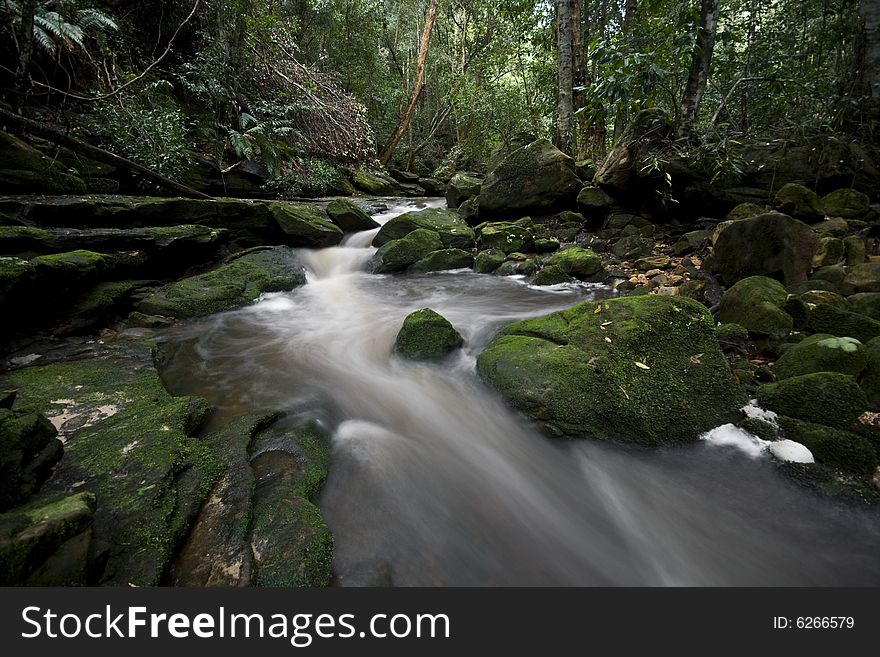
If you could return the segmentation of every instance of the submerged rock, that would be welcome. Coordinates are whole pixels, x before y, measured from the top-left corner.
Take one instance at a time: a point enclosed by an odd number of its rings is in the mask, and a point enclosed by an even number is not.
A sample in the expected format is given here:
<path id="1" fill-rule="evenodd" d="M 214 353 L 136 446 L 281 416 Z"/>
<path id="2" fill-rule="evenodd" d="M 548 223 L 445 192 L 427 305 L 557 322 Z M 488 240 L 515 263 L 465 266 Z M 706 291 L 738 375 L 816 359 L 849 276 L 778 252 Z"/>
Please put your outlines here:
<path id="1" fill-rule="evenodd" d="M 290 290 L 305 283 L 305 270 L 291 249 L 287 247 L 275 247 L 271 249 L 247 253 L 211 271 L 174 282 L 160 288 L 140 304 L 139 311 L 148 315 L 159 315 L 180 318 L 202 316 L 242 306 L 254 301 L 263 293 Z"/>
<path id="2" fill-rule="evenodd" d="M 463 338 L 445 318 L 429 308 L 423 308 L 412 313 L 406 317 L 396 339 L 395 346 L 395 352 L 402 357 L 412 360 L 439 360 L 463 344 Z"/>
<path id="3" fill-rule="evenodd" d="M 513 405 L 555 434 L 581 435 L 654 445 L 695 440 L 701 433 L 735 418 L 746 401 L 719 348 L 711 316 L 703 306 L 686 299 L 651 295 L 585 303 L 540 318 L 518 322 L 506 328 L 478 357 L 477 368 L 482 378 L 498 390 Z"/>

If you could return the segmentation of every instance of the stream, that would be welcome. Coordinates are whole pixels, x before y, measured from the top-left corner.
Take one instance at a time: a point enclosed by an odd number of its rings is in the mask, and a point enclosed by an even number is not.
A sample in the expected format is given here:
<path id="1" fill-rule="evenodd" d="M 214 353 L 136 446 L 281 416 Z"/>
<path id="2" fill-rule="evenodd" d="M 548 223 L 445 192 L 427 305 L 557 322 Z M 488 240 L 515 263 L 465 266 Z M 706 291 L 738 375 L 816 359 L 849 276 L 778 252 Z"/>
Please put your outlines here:
<path id="1" fill-rule="evenodd" d="M 472 585 L 781 586 L 880 585 L 880 514 L 818 497 L 789 480 L 766 456 L 756 458 L 734 447 L 699 442 L 686 447 L 646 450 L 586 440 L 562 441 L 544 438 L 507 407 L 475 374 L 475 357 L 500 327 L 519 319 L 546 314 L 588 299 L 614 295 L 610 289 L 591 284 L 533 288 L 520 279 L 477 274 L 463 270 L 423 275 L 374 275 L 367 272 L 375 230 L 349 235 L 341 246 L 300 253 L 308 270 L 308 284 L 291 292 L 266 295 L 255 305 L 187 323 L 169 333 L 168 339 L 188 344 L 162 374 L 173 393 L 202 395 L 218 408 L 215 424 L 251 410 L 276 409 L 318 420 L 332 433 L 333 469 L 317 503 L 335 538 L 335 569 L 337 585 L 455 586 Z M 393 342 L 405 315 L 426 306 L 445 316 L 463 335 L 466 347 L 440 364 L 410 363 L 392 356 Z M 381 223 L 408 210 L 446 205 L 441 200 L 400 202 L 374 218 Z"/>

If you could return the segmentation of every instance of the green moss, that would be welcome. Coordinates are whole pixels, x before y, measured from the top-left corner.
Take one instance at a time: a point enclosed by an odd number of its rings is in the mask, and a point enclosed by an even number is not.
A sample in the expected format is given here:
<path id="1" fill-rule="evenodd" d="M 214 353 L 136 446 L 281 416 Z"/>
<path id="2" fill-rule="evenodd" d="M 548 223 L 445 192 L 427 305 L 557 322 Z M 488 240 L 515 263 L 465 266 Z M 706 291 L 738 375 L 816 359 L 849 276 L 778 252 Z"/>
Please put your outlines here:
<path id="1" fill-rule="evenodd" d="M 534 239 L 532 233 L 527 227 L 508 222 L 483 223 L 478 229 L 478 244 L 480 249 L 493 249 L 508 254 L 516 252 L 531 251 L 534 247 Z"/>
<path id="2" fill-rule="evenodd" d="M 429 209 L 409 212 L 394 218 L 384 224 L 372 242 L 373 246 L 381 246 L 392 240 L 403 238 L 415 230 L 422 229 L 432 231 L 439 235 L 444 248 L 457 248 L 467 250 L 473 248 L 475 237 L 474 230 L 461 220 L 457 213 L 445 210 Z"/>
<path id="3" fill-rule="evenodd" d="M 766 277 L 752 276 L 739 281 L 723 294 L 719 308 L 718 317 L 723 323 L 737 323 L 746 328 L 753 336 L 770 338 L 775 341 L 783 341 L 793 328 L 793 318 L 781 309 L 787 298 L 787 292 L 780 282 Z"/>
<path id="4" fill-rule="evenodd" d="M 479 252 L 476 256 L 474 263 L 474 272 L 488 274 L 494 272 L 507 259 L 503 252 L 495 250 L 485 250 Z"/>
<path id="5" fill-rule="evenodd" d="M 470 252 L 459 249 L 442 249 L 431 253 L 410 266 L 408 271 L 418 273 L 423 273 L 446 270 L 468 268 L 473 266 L 475 259 Z"/>
<path id="6" fill-rule="evenodd" d="M 746 328 L 738 324 L 732 323 L 722 324 L 716 327 L 716 334 L 720 342 L 731 343 L 744 343 L 748 341 L 749 335 Z"/>
<path id="7" fill-rule="evenodd" d="M 875 320 L 880 321 L 880 293 L 859 293 L 847 297 L 845 301 L 846 309 L 852 312 L 863 315 Z M 840 308 L 842 304 L 831 304 Z"/>
<path id="8" fill-rule="evenodd" d="M 787 349 L 774 365 L 774 371 L 779 380 L 817 372 L 835 372 L 856 376 L 863 370 L 866 364 L 865 346 L 857 340 L 847 337 L 836 337 L 826 334 L 816 334 L 805 339 Z"/>
<path id="9" fill-rule="evenodd" d="M 140 304 L 139 311 L 149 315 L 162 315 L 180 318 L 206 315 L 245 305 L 255 300 L 263 293 L 289 290 L 305 283 L 305 273 L 292 251 L 286 247 L 276 247 L 271 250 L 250 253 L 206 273 L 184 279 L 164 286 Z"/>
<path id="10" fill-rule="evenodd" d="M 111 256 L 86 250 L 77 250 L 69 252 L 39 256 L 32 259 L 31 263 L 34 267 L 38 275 L 42 275 L 46 272 L 51 272 L 67 276 L 72 275 L 78 277 L 96 272 L 106 267 L 111 260 Z"/>
<path id="11" fill-rule="evenodd" d="M 726 220 L 730 221 L 744 219 L 760 215 L 766 213 L 765 207 L 752 203 L 741 203 L 728 213 Z"/>
<path id="12" fill-rule="evenodd" d="M 840 308 L 844 308 L 847 304 L 846 299 L 840 295 L 832 291 L 822 290 L 811 290 L 803 292 L 800 296 L 801 300 L 809 305 L 827 304 Z"/>
<path id="13" fill-rule="evenodd" d="M 821 200 L 816 193 L 802 185 L 795 183 L 788 183 L 779 190 L 774 200 L 774 208 L 779 211 L 795 218 L 810 222 L 820 221 L 824 215 L 824 210 Z"/>
<path id="14" fill-rule="evenodd" d="M 562 268 L 556 265 L 547 264 L 538 272 L 531 284 L 540 286 L 553 285 L 570 282 L 573 280 Z"/>
<path id="15" fill-rule="evenodd" d="M 837 428 L 848 428 L 858 416 L 867 409 L 867 401 L 865 395 L 851 375 L 827 372 L 820 372 L 790 377 L 779 382 L 761 386 L 757 392 L 757 403 L 762 407 L 793 418 Z"/>
<path id="16" fill-rule="evenodd" d="M 140 359 L 110 358 L 68 362 L 24 369 L 6 375 L 2 385 L 18 388 L 17 406 L 53 417 L 63 413 L 75 416 L 61 427 L 68 437 L 64 456 L 53 479 L 54 486 L 89 491 L 97 497 L 98 507 L 95 516 L 95 536 L 111 545 L 104 579 L 105 583 L 157 585 L 172 561 L 174 550 L 222 467 L 205 444 L 191 437 L 208 411 L 207 401 L 193 397 L 172 397 L 165 391 L 155 371 Z"/>
<path id="17" fill-rule="evenodd" d="M 601 259 L 594 251 L 575 246 L 559 251 L 547 260 L 544 266 L 556 266 L 569 276 L 583 280 L 587 280 L 603 270 Z"/>
<path id="18" fill-rule="evenodd" d="M 842 337 L 851 337 L 865 343 L 880 335 L 880 322 L 863 315 L 845 310 L 826 304 L 818 304 L 811 309 L 808 326 L 813 332 L 829 334 Z"/>
<path id="19" fill-rule="evenodd" d="M 405 270 L 433 252 L 441 250 L 443 246 L 440 238 L 436 232 L 426 229 L 416 229 L 403 237 L 383 244 L 374 255 L 371 261 L 371 268 L 374 273 L 389 273 L 400 272 Z"/>
<path id="20" fill-rule="evenodd" d="M 443 358 L 450 352 L 463 344 L 463 338 L 445 318 L 429 308 L 423 308 L 412 313 L 405 318 L 403 325 L 397 336 L 395 344 L 395 352 L 402 357 L 413 360 L 435 360 Z"/>
<path id="21" fill-rule="evenodd" d="M 847 188 L 843 188 L 833 191 L 822 198 L 822 202 L 825 213 L 829 216 L 834 217 L 841 217 L 845 219 L 858 219 L 864 217 L 870 209 L 870 200 L 868 196 L 856 190 Z"/>
<path id="22" fill-rule="evenodd" d="M 335 224 L 345 232 L 355 232 L 379 228 L 379 224 L 351 201 L 343 199 L 335 199 L 329 203 L 326 210 L 328 215 Z"/>
<path id="23" fill-rule="evenodd" d="M 651 445 L 694 440 L 700 433 L 736 417 L 745 400 L 719 348 L 711 318 L 704 307 L 690 300 L 652 295 L 586 303 L 539 318 L 515 323 L 503 331 L 478 357 L 477 366 L 480 376 L 501 392 L 510 402 L 552 432 L 635 442 Z"/>
<path id="24" fill-rule="evenodd" d="M 742 421 L 739 426 L 746 431 L 764 440 L 772 441 L 779 439 L 779 431 L 778 427 L 762 419 L 753 417 L 749 417 Z"/>
<path id="25" fill-rule="evenodd" d="M 320 248 L 336 245 L 342 240 L 343 234 L 342 230 L 310 208 L 305 206 L 277 201 L 271 201 L 266 204 L 272 218 L 281 230 L 287 237 L 286 242 L 290 245 L 296 247 Z"/>
<path id="26" fill-rule="evenodd" d="M 811 451 L 818 462 L 856 474 L 869 475 L 873 473 L 878 463 L 877 455 L 873 447 L 867 439 L 851 432 L 787 417 L 779 417 L 779 423 L 787 438 L 803 444 Z"/>
<path id="27" fill-rule="evenodd" d="M 860 382 L 861 387 L 865 394 L 870 407 L 875 410 L 880 408 L 880 336 L 871 340 L 866 344 L 865 351 L 867 368 Z"/>

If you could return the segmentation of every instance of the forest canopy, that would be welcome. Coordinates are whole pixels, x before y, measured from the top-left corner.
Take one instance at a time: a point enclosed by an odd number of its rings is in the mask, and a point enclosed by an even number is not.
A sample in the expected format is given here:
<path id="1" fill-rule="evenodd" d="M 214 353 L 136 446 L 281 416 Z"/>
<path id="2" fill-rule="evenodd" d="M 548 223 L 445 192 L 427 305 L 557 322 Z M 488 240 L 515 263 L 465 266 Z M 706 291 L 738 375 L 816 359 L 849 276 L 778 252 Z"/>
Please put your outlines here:
<path id="1" fill-rule="evenodd" d="M 578 160 L 601 160 L 640 109 L 658 108 L 677 126 L 678 145 L 714 175 L 736 175 L 737 163 L 729 147 L 750 140 L 807 140 L 818 134 L 838 133 L 862 141 L 872 142 L 876 111 L 872 95 L 880 48 L 876 32 L 880 3 L 864 0 L 701 0 L 677 3 L 649 0 L 0 0 L 3 41 L 2 89 L 7 106 L 73 129 L 95 144 L 173 178 L 184 178 L 197 157 L 207 158 L 221 170 L 259 161 L 271 189 L 290 195 L 315 195 L 338 189 L 347 170 L 377 163 L 444 179 L 459 169 L 481 170 L 497 148 L 524 134 L 551 139 Z"/>

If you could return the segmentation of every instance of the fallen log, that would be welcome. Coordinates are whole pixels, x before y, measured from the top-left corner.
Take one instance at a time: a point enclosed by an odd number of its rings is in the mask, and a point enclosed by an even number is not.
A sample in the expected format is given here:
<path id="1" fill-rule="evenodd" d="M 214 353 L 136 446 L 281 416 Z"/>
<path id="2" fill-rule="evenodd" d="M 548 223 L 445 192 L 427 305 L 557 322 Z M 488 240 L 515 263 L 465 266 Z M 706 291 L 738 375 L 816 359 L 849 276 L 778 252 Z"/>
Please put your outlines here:
<path id="1" fill-rule="evenodd" d="M 177 182 L 139 164 L 81 140 L 42 123 L 20 116 L 0 107 L 0 119 L 16 126 L 36 136 L 40 137 L 101 162 L 123 169 L 154 183 L 168 190 L 189 198 L 208 199 L 212 197 L 186 185 Z"/>

